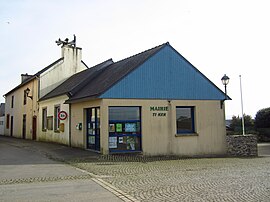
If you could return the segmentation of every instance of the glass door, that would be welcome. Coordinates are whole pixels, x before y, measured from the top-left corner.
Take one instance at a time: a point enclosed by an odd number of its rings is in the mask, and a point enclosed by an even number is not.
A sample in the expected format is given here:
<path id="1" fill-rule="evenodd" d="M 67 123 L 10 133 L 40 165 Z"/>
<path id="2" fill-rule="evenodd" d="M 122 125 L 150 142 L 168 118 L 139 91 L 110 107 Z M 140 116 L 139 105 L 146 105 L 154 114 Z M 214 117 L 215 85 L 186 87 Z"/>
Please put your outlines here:
<path id="1" fill-rule="evenodd" d="M 87 109 L 87 128 L 86 133 L 87 147 L 88 149 L 92 149 L 98 151 L 100 151 L 100 108 L 96 107 L 95 108 L 91 108 Z"/>

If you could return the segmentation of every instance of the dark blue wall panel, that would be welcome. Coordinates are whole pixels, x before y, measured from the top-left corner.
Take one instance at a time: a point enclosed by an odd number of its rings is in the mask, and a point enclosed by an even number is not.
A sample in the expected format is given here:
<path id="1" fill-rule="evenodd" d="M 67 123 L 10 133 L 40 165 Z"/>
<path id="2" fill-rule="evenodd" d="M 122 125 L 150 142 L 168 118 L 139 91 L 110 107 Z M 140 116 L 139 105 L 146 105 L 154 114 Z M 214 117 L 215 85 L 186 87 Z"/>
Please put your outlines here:
<path id="1" fill-rule="evenodd" d="M 222 100 L 226 97 L 220 89 L 219 89 L 170 46 L 171 45 L 166 45 L 166 46 L 140 66 L 99 97 L 102 98 L 132 98 L 137 99 L 141 98 L 146 99 L 170 99 L 193 100 Z"/>

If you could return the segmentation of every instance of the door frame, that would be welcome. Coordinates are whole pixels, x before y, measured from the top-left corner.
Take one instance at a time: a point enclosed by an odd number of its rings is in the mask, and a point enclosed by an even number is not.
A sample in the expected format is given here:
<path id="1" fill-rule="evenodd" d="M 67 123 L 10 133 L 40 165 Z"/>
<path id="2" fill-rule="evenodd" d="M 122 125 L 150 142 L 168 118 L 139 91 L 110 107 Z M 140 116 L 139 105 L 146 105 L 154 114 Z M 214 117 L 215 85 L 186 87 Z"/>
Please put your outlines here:
<path id="1" fill-rule="evenodd" d="M 86 148 L 92 150 L 99 152 L 100 152 L 100 107 L 92 107 L 86 109 Z M 95 144 L 89 144 L 89 137 L 91 137 L 95 139 L 95 141 L 94 139 Z M 95 116 L 94 114 L 94 120 L 92 120 L 92 113 L 93 109 L 94 109 Z M 93 134 L 90 134 L 89 132 L 89 128 L 92 132 L 93 130 Z M 99 113 L 99 117 L 97 116 Z M 89 127 L 90 126 L 92 127 Z"/>

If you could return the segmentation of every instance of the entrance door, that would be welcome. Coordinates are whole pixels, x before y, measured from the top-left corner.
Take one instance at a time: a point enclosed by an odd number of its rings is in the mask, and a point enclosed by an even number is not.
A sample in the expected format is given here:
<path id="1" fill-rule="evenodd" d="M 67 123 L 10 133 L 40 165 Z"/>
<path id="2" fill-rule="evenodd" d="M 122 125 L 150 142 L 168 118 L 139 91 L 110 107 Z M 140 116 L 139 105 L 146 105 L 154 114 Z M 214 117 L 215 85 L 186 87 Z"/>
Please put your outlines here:
<path id="1" fill-rule="evenodd" d="M 33 129 L 32 127 L 32 140 L 36 140 L 36 134 L 37 124 L 37 120 L 36 116 L 33 116 L 33 120 L 32 125 Z"/>
<path id="2" fill-rule="evenodd" d="M 23 123 L 22 134 L 22 138 L 25 139 L 26 137 L 26 114 L 24 114 L 23 117 Z"/>
<path id="3" fill-rule="evenodd" d="M 10 136 L 13 136 L 13 116 L 11 116 L 11 125 L 10 132 Z"/>
<path id="4" fill-rule="evenodd" d="M 91 108 L 87 109 L 87 126 L 86 133 L 87 147 L 88 149 L 92 149 L 98 151 L 100 151 L 100 108 L 98 107 L 94 108 Z"/>

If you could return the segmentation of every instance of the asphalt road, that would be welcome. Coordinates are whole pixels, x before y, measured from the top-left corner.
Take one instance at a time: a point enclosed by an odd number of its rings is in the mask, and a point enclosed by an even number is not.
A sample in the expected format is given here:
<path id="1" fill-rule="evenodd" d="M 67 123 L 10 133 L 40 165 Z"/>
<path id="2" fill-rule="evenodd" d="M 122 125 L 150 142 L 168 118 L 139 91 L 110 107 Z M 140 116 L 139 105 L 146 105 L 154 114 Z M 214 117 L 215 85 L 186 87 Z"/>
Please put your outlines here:
<path id="1" fill-rule="evenodd" d="M 122 201 L 121 199 L 94 181 L 90 175 L 76 168 L 66 164 L 52 160 L 41 150 L 37 150 L 38 143 L 34 144 L 30 141 L 8 138 L 4 138 L 0 136 L 0 202 L 13 201 L 83 201 L 111 201 L 113 202 Z M 43 144 L 43 148 L 44 150 L 46 145 L 51 146 L 48 144 Z M 54 147 L 61 147 L 61 145 L 54 145 Z"/>

